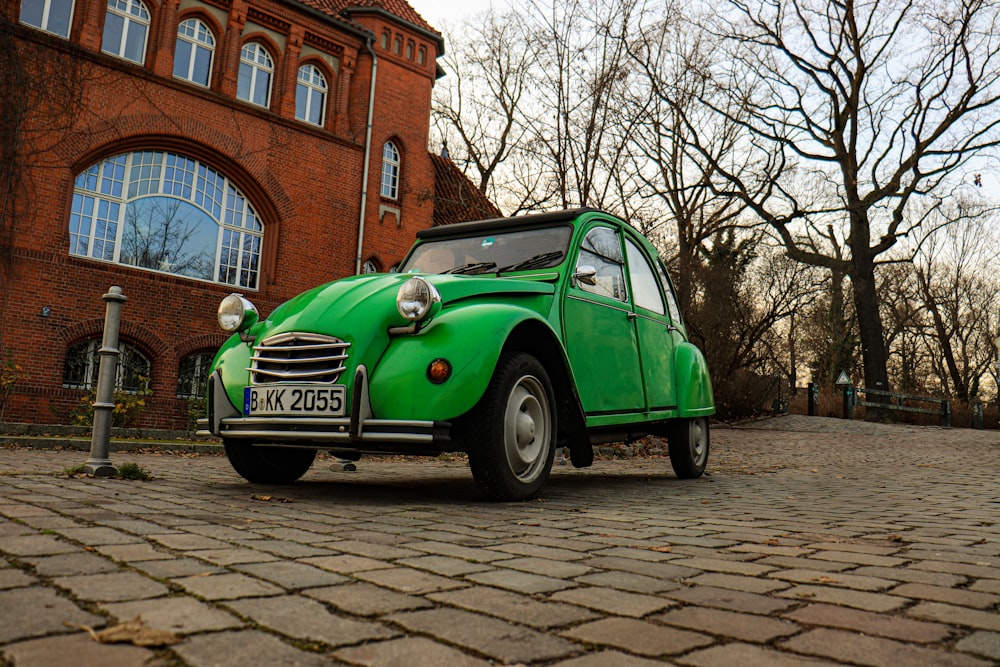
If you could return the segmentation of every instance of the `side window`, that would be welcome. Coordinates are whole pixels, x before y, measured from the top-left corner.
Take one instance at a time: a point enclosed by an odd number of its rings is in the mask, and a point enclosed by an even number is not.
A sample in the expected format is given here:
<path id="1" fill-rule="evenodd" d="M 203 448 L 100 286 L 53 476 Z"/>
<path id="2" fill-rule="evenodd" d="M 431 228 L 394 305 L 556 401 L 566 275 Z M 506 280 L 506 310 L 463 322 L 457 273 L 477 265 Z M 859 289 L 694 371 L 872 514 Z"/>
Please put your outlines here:
<path id="1" fill-rule="evenodd" d="M 662 261 L 658 260 L 656 265 L 658 276 L 662 285 L 664 294 L 666 295 L 668 308 L 672 322 L 680 325 L 683 321 L 677 299 L 665 268 L 664 267 Z"/>
<path id="2" fill-rule="evenodd" d="M 206 24 L 197 18 L 192 18 L 184 21 L 179 24 L 175 50 L 173 76 L 208 88 L 210 82 L 215 42 L 214 36 Z"/>
<path id="3" fill-rule="evenodd" d="M 596 227 L 589 232 L 582 243 L 577 264 L 577 272 L 586 265 L 596 270 L 592 283 L 579 280 L 578 287 L 585 291 L 625 302 L 628 298 L 624 275 L 624 262 L 617 234 L 613 229 L 606 227 Z"/>
<path id="4" fill-rule="evenodd" d="M 238 98 L 263 107 L 268 107 L 270 99 L 271 79 L 274 68 L 273 61 L 268 51 L 257 42 L 249 42 L 241 48 L 241 58 L 238 75 L 237 94 Z"/>
<path id="5" fill-rule="evenodd" d="M 68 39 L 71 24 L 74 5 L 73 0 L 22 0 L 19 18 L 20 22 L 63 37 Z"/>
<path id="6" fill-rule="evenodd" d="M 662 315 L 666 312 L 659 284 L 653 270 L 641 249 L 630 239 L 626 237 L 626 246 L 629 268 L 629 274 L 633 295 L 633 299 L 636 306 Z"/>
<path id="7" fill-rule="evenodd" d="M 307 64 L 299 68 L 298 72 L 296 92 L 296 119 L 320 126 L 324 125 L 327 84 L 326 80 L 319 68 L 311 64 Z"/>
<path id="8" fill-rule="evenodd" d="M 398 199 L 399 179 L 401 160 L 399 151 L 394 143 L 390 141 L 384 145 L 383 154 L 383 162 L 381 178 L 381 196 L 391 199 Z"/>
<path id="9" fill-rule="evenodd" d="M 115 56 L 141 64 L 144 62 L 147 37 L 150 21 L 150 15 L 141 0 L 108 0 L 102 44 L 102 51 Z"/>

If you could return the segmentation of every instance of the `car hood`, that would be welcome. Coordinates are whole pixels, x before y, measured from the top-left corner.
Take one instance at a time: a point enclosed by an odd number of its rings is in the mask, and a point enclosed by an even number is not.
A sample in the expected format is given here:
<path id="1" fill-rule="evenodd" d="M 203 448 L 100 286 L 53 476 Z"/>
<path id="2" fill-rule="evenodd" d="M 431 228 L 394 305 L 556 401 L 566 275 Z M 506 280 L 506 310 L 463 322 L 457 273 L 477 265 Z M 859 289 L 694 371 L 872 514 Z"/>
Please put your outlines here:
<path id="1" fill-rule="evenodd" d="M 265 331 L 260 332 L 264 337 L 288 331 L 310 331 L 342 336 L 350 332 L 337 333 L 339 326 L 347 327 L 357 334 L 366 334 L 409 323 L 399 315 L 396 306 L 396 296 L 399 288 L 413 274 L 368 274 L 341 279 L 304 292 L 275 309 L 263 324 Z M 487 298 L 493 295 L 525 295 L 554 294 L 553 283 L 490 276 L 422 275 L 425 279 L 436 287 L 441 295 L 444 308 L 461 300 Z"/>

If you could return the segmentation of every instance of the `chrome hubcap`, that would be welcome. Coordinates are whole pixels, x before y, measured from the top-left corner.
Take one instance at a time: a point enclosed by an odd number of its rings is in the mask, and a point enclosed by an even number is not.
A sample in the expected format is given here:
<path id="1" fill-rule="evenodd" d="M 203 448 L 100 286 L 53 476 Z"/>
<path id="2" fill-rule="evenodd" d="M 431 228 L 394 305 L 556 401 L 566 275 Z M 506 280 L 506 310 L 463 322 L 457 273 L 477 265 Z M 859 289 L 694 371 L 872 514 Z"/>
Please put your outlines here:
<path id="1" fill-rule="evenodd" d="M 549 406 L 542 384 L 534 376 L 524 376 L 517 383 L 508 397 L 504 417 L 504 444 L 507 461 L 511 471 L 524 482 L 530 482 L 537 478 L 545 464 L 550 437 Z"/>

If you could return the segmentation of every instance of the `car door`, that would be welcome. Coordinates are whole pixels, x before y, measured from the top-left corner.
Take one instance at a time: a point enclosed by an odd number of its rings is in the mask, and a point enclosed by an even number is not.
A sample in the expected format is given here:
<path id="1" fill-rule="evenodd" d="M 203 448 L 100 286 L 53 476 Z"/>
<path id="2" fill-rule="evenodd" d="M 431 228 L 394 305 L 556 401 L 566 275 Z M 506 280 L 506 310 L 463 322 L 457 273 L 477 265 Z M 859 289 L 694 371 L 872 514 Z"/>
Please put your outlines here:
<path id="1" fill-rule="evenodd" d="M 623 250 L 618 230 L 608 225 L 598 224 L 586 232 L 577 251 L 573 281 L 567 289 L 563 307 L 564 341 L 585 412 L 590 416 L 627 412 L 642 412 L 645 408 L 642 376 L 639 364 L 638 341 L 629 299 Z"/>
<path id="2" fill-rule="evenodd" d="M 626 235 L 625 242 L 629 279 L 635 316 L 635 323 L 641 371 L 645 390 L 647 408 L 651 413 L 676 408 L 677 402 L 674 375 L 674 362 L 675 328 L 672 324 L 664 294 L 652 261 L 639 243 Z"/>

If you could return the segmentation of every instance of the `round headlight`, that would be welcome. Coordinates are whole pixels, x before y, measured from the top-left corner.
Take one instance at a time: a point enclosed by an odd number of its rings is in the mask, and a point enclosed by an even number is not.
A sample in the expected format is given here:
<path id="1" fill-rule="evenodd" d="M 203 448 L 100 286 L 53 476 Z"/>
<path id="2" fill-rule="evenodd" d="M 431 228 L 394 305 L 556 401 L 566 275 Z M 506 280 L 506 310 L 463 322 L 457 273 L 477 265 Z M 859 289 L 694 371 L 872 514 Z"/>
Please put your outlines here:
<path id="1" fill-rule="evenodd" d="M 221 302 L 218 309 L 218 323 L 223 330 L 231 332 L 246 330 L 258 321 L 258 313 L 254 305 L 240 294 L 234 293 L 224 298 Z"/>
<path id="2" fill-rule="evenodd" d="M 397 294 L 397 307 L 400 314 L 405 318 L 411 321 L 418 322 L 424 320 L 431 314 L 435 306 L 441 303 L 441 298 L 436 288 L 422 277 L 413 277 L 406 281 L 400 288 Z"/>

